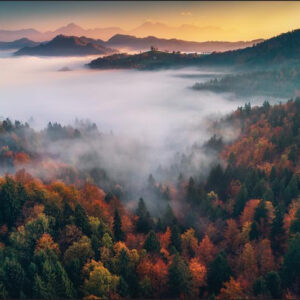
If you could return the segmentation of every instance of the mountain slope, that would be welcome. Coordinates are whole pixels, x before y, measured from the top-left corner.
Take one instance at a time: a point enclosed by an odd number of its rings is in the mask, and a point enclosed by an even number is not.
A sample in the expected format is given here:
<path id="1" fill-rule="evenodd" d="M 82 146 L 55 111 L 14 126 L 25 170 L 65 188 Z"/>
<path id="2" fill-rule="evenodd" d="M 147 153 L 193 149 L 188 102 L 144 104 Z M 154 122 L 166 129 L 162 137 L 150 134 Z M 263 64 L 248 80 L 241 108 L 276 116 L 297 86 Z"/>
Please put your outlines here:
<path id="1" fill-rule="evenodd" d="M 214 53 L 209 56 L 201 58 L 201 63 L 210 64 L 230 65 L 243 66 L 270 66 L 276 64 L 281 64 L 285 63 L 289 61 L 299 60 L 300 56 L 300 29 L 289 32 L 280 35 L 267 40 L 263 42 L 247 48 L 233 51 L 229 51 L 224 53 Z"/>
<path id="2" fill-rule="evenodd" d="M 25 47 L 33 47 L 38 45 L 40 43 L 38 43 L 26 38 L 22 38 L 11 42 L 0 42 L 0 49 L 2 50 L 15 49 L 19 49 Z"/>
<path id="3" fill-rule="evenodd" d="M 153 46 L 162 50 L 174 51 L 193 52 L 210 52 L 217 51 L 221 52 L 243 48 L 248 47 L 263 41 L 264 40 L 245 41 L 231 42 L 215 41 L 199 42 L 187 41 L 175 39 L 161 39 L 153 36 L 149 36 L 144 38 L 139 38 L 134 36 L 117 34 L 111 38 L 106 42 L 106 45 L 116 48 L 127 48 L 133 50 L 146 50 Z"/>
<path id="4" fill-rule="evenodd" d="M 83 55 L 104 54 L 115 52 L 115 50 L 106 47 L 102 45 L 104 41 L 100 40 L 95 40 L 84 37 L 67 36 L 61 35 L 57 35 L 54 39 L 47 43 L 41 44 L 35 47 L 26 47 L 21 49 L 14 54 L 18 56 L 23 55 L 27 55 L 58 56 L 79 56 Z"/>
<path id="5" fill-rule="evenodd" d="M 197 62 L 198 54 L 183 54 L 175 52 L 171 53 L 160 51 L 153 49 L 151 51 L 145 52 L 138 54 L 131 55 L 122 53 L 123 54 L 115 54 L 105 57 L 101 57 L 91 61 L 88 65 L 90 68 L 97 69 L 128 69 L 151 70 L 165 68 L 178 67 L 182 67 L 188 65 L 193 65 Z"/>

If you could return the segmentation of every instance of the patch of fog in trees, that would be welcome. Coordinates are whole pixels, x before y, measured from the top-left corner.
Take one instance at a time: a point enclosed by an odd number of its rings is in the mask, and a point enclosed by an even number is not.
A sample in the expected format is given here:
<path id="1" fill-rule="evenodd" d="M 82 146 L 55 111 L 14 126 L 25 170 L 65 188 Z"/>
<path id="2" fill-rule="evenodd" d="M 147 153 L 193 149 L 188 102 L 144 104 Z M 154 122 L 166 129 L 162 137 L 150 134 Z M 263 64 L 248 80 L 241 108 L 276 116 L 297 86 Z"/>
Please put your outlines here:
<path id="1" fill-rule="evenodd" d="M 70 58 L 10 57 L 3 56 L 0 60 L 1 117 L 8 117 L 13 120 L 28 121 L 35 129 L 42 129 L 50 122 L 58 122 L 64 125 L 75 124 L 75 119 L 95 121 L 101 135 L 85 137 L 74 140 L 60 140 L 47 143 L 47 151 L 64 161 L 83 169 L 98 167 L 105 169 L 109 177 L 128 186 L 128 190 L 135 192 L 143 186 L 151 172 L 155 178 L 168 182 L 175 180 L 181 172 L 185 176 L 200 176 L 206 173 L 211 163 L 217 159 L 211 151 L 204 151 L 200 146 L 212 136 L 211 124 L 217 119 L 234 110 L 245 103 L 245 99 L 238 99 L 229 94 L 218 94 L 202 91 L 195 91 L 189 88 L 196 81 L 205 81 L 210 77 L 221 73 L 204 70 L 190 69 L 159 71 L 138 71 L 128 70 L 100 71 L 90 70 L 83 66 L 93 58 L 89 57 Z M 236 137 L 236 131 L 229 127 L 220 131 L 226 140 Z M 252 103 L 260 103 L 265 99 L 253 98 Z M 72 70 L 67 72 L 59 72 L 63 67 Z"/>

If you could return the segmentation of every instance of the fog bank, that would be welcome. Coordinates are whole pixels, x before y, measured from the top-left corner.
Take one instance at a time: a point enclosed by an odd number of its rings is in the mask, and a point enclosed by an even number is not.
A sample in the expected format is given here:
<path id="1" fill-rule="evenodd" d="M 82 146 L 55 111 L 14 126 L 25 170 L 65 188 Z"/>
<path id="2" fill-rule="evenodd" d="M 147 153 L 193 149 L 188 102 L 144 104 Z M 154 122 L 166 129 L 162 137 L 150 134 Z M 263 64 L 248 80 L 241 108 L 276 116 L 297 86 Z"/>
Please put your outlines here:
<path id="1" fill-rule="evenodd" d="M 97 159 L 91 162 L 92 166 L 102 165 L 111 177 L 134 183 L 145 180 L 151 172 L 155 175 L 157 168 L 167 168 L 182 158 L 182 154 L 188 155 L 194 151 L 190 165 L 193 168 L 185 170 L 188 176 L 206 169 L 215 157 L 202 153 L 194 144 L 200 145 L 212 135 L 209 129 L 210 120 L 214 120 L 244 104 L 246 100 L 237 98 L 229 94 L 216 94 L 211 92 L 195 91 L 189 88 L 197 81 L 203 82 L 220 73 L 203 70 L 189 69 L 158 71 L 135 71 L 131 70 L 97 71 L 87 69 L 84 65 L 94 57 L 67 58 L 29 57 L 10 57 L 2 51 L 0 58 L 1 117 L 30 122 L 31 126 L 41 130 L 49 121 L 64 124 L 73 124 L 76 119 L 83 120 L 87 119 L 96 123 L 99 131 L 104 133 L 102 140 L 87 140 L 74 143 L 63 141 L 50 144 L 48 150 L 66 162 L 85 168 L 90 168 L 89 164 L 81 159 L 83 155 L 92 151 L 97 154 Z M 251 99 L 253 104 L 261 103 L 263 99 Z M 232 133 L 229 129 L 227 138 L 232 138 Z M 71 71 L 61 72 L 62 68 L 67 68 Z"/>

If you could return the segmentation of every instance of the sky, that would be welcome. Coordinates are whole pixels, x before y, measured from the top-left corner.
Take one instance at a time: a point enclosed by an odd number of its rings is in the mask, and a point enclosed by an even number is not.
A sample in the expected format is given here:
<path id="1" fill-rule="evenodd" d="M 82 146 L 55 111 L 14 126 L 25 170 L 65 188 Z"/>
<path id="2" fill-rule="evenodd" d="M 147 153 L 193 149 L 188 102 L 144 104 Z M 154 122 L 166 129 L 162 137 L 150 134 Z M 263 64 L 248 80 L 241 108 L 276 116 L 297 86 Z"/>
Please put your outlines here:
<path id="1" fill-rule="evenodd" d="M 300 2 L 284 1 L 280 2 L 262 1 L 257 2 L 245 1 L 234 1 L 230 2 L 208 1 L 193 2 L 185 1 L 164 2 L 122 1 L 96 1 L 92 2 L 86 1 L 56 1 L 52 2 L 2 1 L 0 5 L 0 29 L 7 29 L 34 28 L 40 31 L 54 30 L 71 22 L 75 23 L 84 28 L 106 27 L 117 26 L 129 31 L 147 21 L 164 23 L 169 26 L 176 27 L 186 24 L 201 27 L 210 27 L 205 30 L 210 33 L 211 39 L 236 40 L 246 40 L 258 38 L 266 38 L 294 29 L 300 28 Z M 201 32 L 193 31 L 193 33 L 183 32 L 178 28 L 178 36 L 191 40 L 201 40 Z M 173 37 L 177 37 L 175 32 Z"/>

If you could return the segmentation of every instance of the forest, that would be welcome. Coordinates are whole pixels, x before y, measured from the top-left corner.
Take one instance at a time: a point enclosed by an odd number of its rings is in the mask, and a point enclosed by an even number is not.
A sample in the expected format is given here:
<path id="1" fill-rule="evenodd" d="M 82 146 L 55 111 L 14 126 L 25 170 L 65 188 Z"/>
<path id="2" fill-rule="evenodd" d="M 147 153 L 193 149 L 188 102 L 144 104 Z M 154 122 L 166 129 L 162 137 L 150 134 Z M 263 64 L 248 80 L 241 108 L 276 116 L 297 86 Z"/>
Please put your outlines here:
<path id="1" fill-rule="evenodd" d="M 299 92 L 300 74 L 300 70 L 299 65 L 294 63 L 294 64 L 288 66 L 281 69 L 244 73 L 224 76 L 219 79 L 216 78 L 203 83 L 195 83 L 192 88 L 196 90 L 208 90 L 221 93 L 226 92 L 231 92 L 241 96 L 263 95 L 264 96 L 281 97 L 283 98 L 293 96 Z"/>
<path id="2" fill-rule="evenodd" d="M 249 102 L 214 124 L 216 133 L 205 145 L 207 150 L 216 152 L 218 157 L 205 178 L 178 176 L 178 180 L 161 182 L 149 174 L 147 186 L 163 209 L 157 215 L 147 205 L 147 200 L 135 195 L 135 201 L 128 201 L 121 183 L 115 182 L 101 169 L 83 170 L 73 165 L 64 163 L 47 151 L 51 142 L 63 140 L 76 140 L 92 135 L 96 137 L 101 135 L 94 124 L 80 124 L 74 127 L 51 123 L 41 131 L 34 130 L 27 124 L 7 119 L 0 122 L 0 164 L 3 171 L 0 181 L 0 298 L 64 299 L 68 298 L 101 299 L 154 298 L 251 299 L 255 298 L 294 299 L 300 296 L 300 165 L 299 157 L 300 143 L 300 97 L 283 104 L 270 105 L 267 101 L 261 106 L 251 107 Z M 240 130 L 235 141 L 225 142 L 218 133 L 218 129 L 229 125 Z"/>

